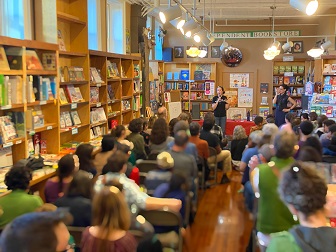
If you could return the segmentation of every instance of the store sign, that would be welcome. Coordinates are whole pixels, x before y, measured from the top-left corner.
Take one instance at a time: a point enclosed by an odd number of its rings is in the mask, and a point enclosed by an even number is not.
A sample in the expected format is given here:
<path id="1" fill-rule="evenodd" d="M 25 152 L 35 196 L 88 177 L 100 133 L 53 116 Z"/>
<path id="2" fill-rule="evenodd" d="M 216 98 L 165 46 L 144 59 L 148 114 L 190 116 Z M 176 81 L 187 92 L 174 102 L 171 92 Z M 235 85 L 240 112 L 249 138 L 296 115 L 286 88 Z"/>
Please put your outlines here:
<path id="1" fill-rule="evenodd" d="M 229 38 L 237 38 L 235 39 L 244 38 L 266 38 L 281 37 L 285 38 L 289 37 L 300 36 L 300 31 L 296 30 L 291 30 L 289 31 L 274 31 L 274 33 L 271 31 L 256 31 L 236 32 L 217 32 L 213 33 L 213 34 L 216 39 Z"/>

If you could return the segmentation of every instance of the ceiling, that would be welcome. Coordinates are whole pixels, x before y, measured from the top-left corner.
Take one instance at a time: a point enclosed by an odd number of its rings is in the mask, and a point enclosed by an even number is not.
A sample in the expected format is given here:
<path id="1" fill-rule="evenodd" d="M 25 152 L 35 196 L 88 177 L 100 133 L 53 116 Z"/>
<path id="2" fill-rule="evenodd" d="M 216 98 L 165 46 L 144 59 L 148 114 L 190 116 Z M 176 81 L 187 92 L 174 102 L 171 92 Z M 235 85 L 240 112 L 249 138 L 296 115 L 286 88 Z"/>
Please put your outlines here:
<path id="1" fill-rule="evenodd" d="M 193 14 L 193 10 L 194 2 L 196 5 L 195 16 L 199 21 L 204 15 L 205 19 L 209 21 L 210 17 L 216 21 L 245 20 L 269 19 L 272 15 L 272 11 L 271 6 L 275 6 L 274 15 L 276 19 L 290 19 L 303 17 L 307 18 L 311 18 L 296 10 L 289 5 L 289 0 L 203 0 L 183 0 L 181 4 Z M 336 9 L 332 10 L 330 14 L 325 14 L 331 9 L 336 7 L 336 0 L 318 0 L 319 4 L 318 10 L 314 16 L 319 17 L 326 15 L 332 15 L 336 16 Z M 167 8 L 168 4 L 168 0 L 160 0 L 160 8 L 163 9 Z M 172 4 L 175 2 L 171 0 Z"/>

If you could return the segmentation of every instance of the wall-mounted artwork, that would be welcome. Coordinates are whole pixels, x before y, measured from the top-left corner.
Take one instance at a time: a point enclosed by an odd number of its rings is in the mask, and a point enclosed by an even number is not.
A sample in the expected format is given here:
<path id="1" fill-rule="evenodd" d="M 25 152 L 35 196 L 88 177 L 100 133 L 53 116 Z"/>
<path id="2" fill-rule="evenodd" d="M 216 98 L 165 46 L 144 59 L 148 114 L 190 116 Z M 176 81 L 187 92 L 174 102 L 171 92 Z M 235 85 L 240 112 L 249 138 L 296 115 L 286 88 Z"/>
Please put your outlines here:
<path id="1" fill-rule="evenodd" d="M 230 73 L 230 88 L 234 88 L 249 87 L 249 73 Z"/>

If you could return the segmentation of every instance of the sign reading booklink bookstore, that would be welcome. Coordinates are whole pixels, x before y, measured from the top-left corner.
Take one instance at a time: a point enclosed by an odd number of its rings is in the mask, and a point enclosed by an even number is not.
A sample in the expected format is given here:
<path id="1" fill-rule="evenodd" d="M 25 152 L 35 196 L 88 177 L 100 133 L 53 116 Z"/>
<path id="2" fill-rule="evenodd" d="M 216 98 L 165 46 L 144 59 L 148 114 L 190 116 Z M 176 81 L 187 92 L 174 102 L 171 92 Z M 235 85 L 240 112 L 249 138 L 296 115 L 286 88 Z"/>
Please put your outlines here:
<path id="1" fill-rule="evenodd" d="M 264 38 L 283 37 L 283 38 L 295 36 L 300 36 L 300 31 L 296 30 L 292 30 L 288 31 L 274 31 L 274 33 L 271 31 L 256 31 L 236 32 L 216 32 L 213 34 L 216 39 L 229 38 Z"/>

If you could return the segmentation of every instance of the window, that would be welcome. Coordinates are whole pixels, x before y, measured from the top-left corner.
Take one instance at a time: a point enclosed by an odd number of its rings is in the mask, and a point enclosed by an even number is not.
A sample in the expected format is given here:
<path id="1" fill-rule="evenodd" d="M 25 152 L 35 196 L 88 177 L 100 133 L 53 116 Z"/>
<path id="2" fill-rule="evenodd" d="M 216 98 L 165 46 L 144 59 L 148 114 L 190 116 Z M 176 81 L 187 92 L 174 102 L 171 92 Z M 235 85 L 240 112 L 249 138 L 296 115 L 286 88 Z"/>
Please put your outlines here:
<path id="1" fill-rule="evenodd" d="M 101 41 L 101 21 L 99 13 L 100 13 L 100 1 L 94 0 L 88 0 L 88 39 L 89 49 L 96 50 L 102 50 Z"/>
<path id="2" fill-rule="evenodd" d="M 125 33 L 125 4 L 123 1 L 113 0 L 108 0 L 106 9 L 107 13 L 107 32 L 108 30 L 107 39 L 107 48 L 109 52 L 124 54 L 126 50 Z"/>
<path id="3" fill-rule="evenodd" d="M 14 38 L 23 39 L 32 39 L 31 24 L 31 0 L 0 0 L 0 35 Z"/>
<path id="4" fill-rule="evenodd" d="M 151 31 L 153 31 L 152 22 L 152 18 L 153 20 L 152 16 L 147 15 L 146 26 L 146 27 L 151 29 Z M 153 60 L 153 50 L 154 49 L 150 50 L 149 59 L 149 60 Z"/>
<path id="5" fill-rule="evenodd" d="M 161 38 L 157 35 L 160 33 L 160 27 L 164 27 L 163 26 L 159 21 L 155 20 L 155 43 L 156 41 L 155 50 L 155 60 L 162 60 L 162 50 L 163 38 Z"/>

